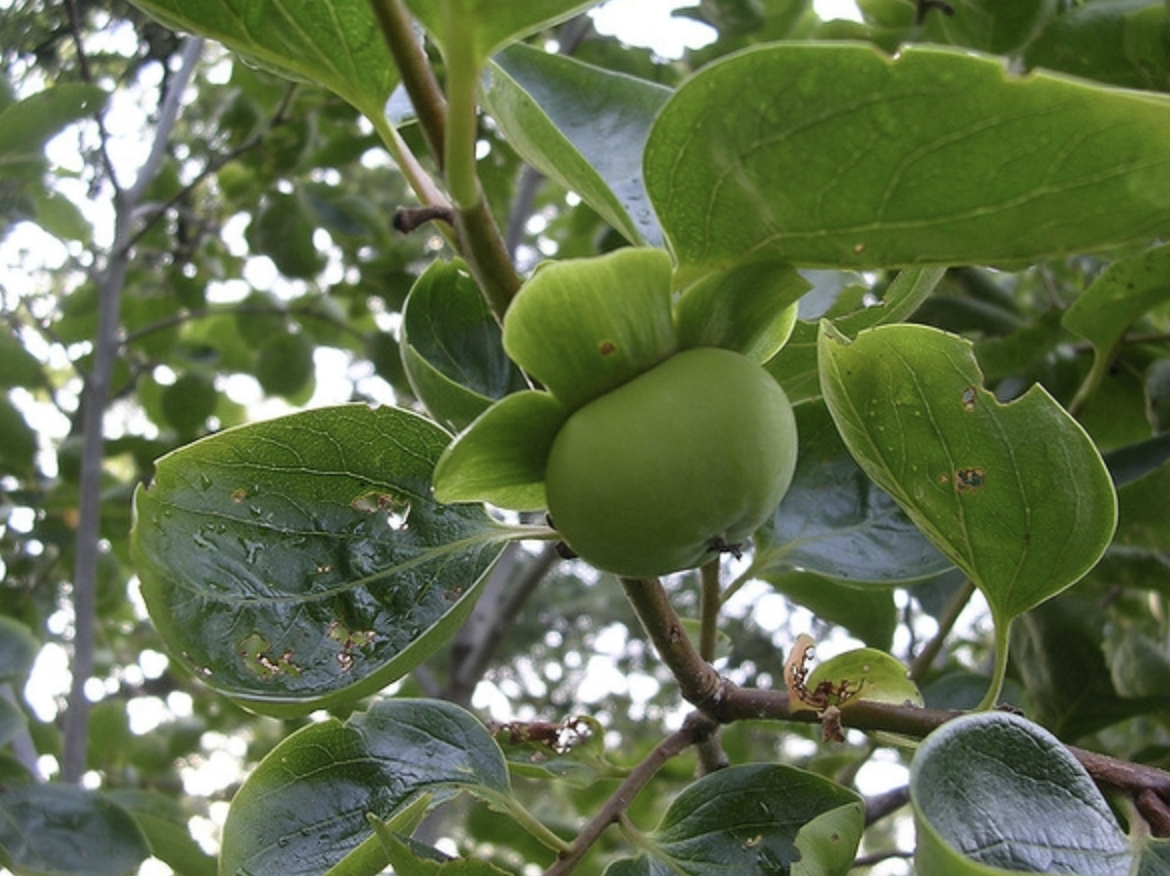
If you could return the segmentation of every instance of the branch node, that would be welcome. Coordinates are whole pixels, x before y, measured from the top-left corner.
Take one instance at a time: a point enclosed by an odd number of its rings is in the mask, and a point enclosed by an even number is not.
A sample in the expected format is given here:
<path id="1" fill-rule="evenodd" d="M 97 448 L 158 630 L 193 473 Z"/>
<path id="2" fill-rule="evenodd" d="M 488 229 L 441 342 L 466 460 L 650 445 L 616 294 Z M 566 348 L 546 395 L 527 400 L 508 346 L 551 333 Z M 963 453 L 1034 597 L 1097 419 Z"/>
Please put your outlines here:
<path id="1" fill-rule="evenodd" d="M 427 205 L 416 207 L 400 207 L 396 210 L 391 223 L 393 228 L 403 234 L 409 234 L 428 222 L 435 221 L 442 221 L 454 228 L 455 216 L 454 209 L 446 205 Z"/>

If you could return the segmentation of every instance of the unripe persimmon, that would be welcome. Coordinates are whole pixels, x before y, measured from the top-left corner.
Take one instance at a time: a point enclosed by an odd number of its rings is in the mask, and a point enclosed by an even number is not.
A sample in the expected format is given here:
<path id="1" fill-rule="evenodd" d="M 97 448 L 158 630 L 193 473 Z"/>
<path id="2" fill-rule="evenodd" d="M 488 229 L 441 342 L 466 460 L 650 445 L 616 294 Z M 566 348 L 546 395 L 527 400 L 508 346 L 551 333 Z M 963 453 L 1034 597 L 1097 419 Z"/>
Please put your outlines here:
<path id="1" fill-rule="evenodd" d="M 790 485 L 796 461 L 797 441 L 794 414 L 782 388 L 762 367 L 739 353 L 717 348 L 697 348 L 682 352 L 576 410 L 558 431 L 549 456 L 545 484 L 552 523 L 574 552 L 597 568 L 627 577 L 651 577 L 698 566 L 725 550 L 738 548 L 772 514 Z"/>

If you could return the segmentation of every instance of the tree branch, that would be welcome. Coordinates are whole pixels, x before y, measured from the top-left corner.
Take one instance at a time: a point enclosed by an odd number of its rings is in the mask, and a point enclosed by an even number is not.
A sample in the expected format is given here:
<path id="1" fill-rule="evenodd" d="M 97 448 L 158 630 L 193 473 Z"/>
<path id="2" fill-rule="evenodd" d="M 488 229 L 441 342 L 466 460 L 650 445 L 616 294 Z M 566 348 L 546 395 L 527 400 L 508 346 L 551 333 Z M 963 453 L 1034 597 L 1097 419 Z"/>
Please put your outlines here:
<path id="1" fill-rule="evenodd" d="M 569 851 L 561 854 L 553 865 L 545 871 L 544 876 L 564 876 L 574 869 L 605 830 L 625 813 L 633 800 L 664 764 L 693 745 L 701 743 L 718 730 L 718 725 L 702 712 L 693 712 L 685 719 L 682 727 L 665 739 L 640 763 L 631 772 L 576 838 Z"/>
<path id="2" fill-rule="evenodd" d="M 64 782 L 79 782 L 86 769 L 89 705 L 83 688 L 94 671 L 94 650 L 96 642 L 96 581 L 101 552 L 101 498 L 104 445 L 104 417 L 120 343 L 118 336 L 121 298 L 129 263 L 137 201 L 161 166 L 161 158 L 150 164 L 144 164 L 132 189 L 115 190 L 115 236 L 106 264 L 96 277 L 99 300 L 92 366 L 84 378 L 81 406 L 83 441 L 79 477 L 79 494 L 72 601 L 75 614 L 71 686 L 64 721 L 61 772 Z M 199 52 L 190 48 L 192 42 L 201 45 L 199 40 L 189 40 L 180 70 L 172 77 L 163 108 L 173 105 L 190 80 L 199 59 Z M 159 144 L 168 141 L 177 113 L 177 108 L 163 113 L 155 127 L 151 156 L 164 154 Z M 106 138 L 103 126 L 102 152 L 109 167 Z"/>

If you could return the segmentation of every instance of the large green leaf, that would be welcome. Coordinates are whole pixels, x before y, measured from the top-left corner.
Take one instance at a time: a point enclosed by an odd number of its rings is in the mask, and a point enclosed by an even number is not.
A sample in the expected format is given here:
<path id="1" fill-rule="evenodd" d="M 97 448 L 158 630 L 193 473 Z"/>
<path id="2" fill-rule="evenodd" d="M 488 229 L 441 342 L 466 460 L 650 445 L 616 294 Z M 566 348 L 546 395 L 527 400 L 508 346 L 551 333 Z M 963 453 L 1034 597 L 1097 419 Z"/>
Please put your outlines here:
<path id="1" fill-rule="evenodd" d="M 407 672 L 450 635 L 470 610 L 484 576 L 508 535 L 479 508 L 439 506 L 431 496 L 431 470 L 450 437 L 430 421 L 398 409 L 353 405 L 310 411 L 218 433 L 159 459 L 154 485 L 136 492 L 133 546 L 143 593 L 155 625 L 171 648 L 208 684 L 261 712 L 305 712 L 331 702 L 367 694 Z"/>
<path id="2" fill-rule="evenodd" d="M 453 27 L 467 28 L 471 34 L 471 45 L 476 55 L 476 61 L 481 62 L 503 45 L 537 32 L 595 4 L 598 0 L 526 0 L 522 2 L 499 3 L 495 0 L 406 0 L 406 5 L 442 46 L 447 44 Z"/>
<path id="3" fill-rule="evenodd" d="M 368 0 L 332 0 L 326 4 L 315 0 L 224 0 L 214 3 L 194 3 L 183 0 L 134 0 L 135 4 L 171 28 L 208 36 L 273 70 L 294 79 L 302 79 L 325 85 L 372 119 L 380 117 L 385 103 L 399 79 Z"/>
<path id="4" fill-rule="evenodd" d="M 928 327 L 912 325 L 886 326 L 860 333 L 852 343 L 825 323 L 820 342 L 820 362 L 826 402 L 846 445 L 864 471 L 900 505 L 942 553 L 963 570 L 984 593 L 997 620 L 1008 621 L 1074 583 L 1095 564 L 1111 540 L 1116 520 L 1116 499 L 1107 469 L 1086 432 L 1038 385 L 1010 404 L 1001 404 L 984 386 L 969 341 Z"/>
<path id="5" fill-rule="evenodd" d="M 753 567 L 754 574 L 774 574 L 797 568 L 844 581 L 892 584 L 929 578 L 951 568 L 951 562 L 927 539 L 892 498 L 873 483 L 848 452 L 823 401 L 808 401 L 795 407 L 800 447 L 793 483 L 767 526 L 757 533 L 757 551 Z"/>
<path id="6" fill-rule="evenodd" d="M 500 326 L 492 315 L 478 286 L 460 263 L 436 261 L 416 281 L 403 307 L 402 356 L 411 387 L 435 417 L 456 431 L 465 427 L 497 399 L 527 388 L 523 375 L 507 356 L 502 346 Z"/>
<path id="7" fill-rule="evenodd" d="M 1056 738 L 1036 724 L 1006 712 L 989 712 L 956 719 L 936 731 L 921 745 L 912 764 L 910 786 L 918 827 L 917 872 L 939 876 L 991 876 L 1003 873 L 1072 873 L 1099 876 L 1128 876 L 1133 858 L 1128 841 L 1099 790 L 1080 764 Z"/>
<path id="8" fill-rule="evenodd" d="M 658 829 L 647 837 L 650 851 L 643 857 L 614 863 L 606 871 L 607 876 L 685 874 L 689 876 L 727 876 L 732 873 L 747 876 L 779 876 L 793 872 L 844 876 L 850 869 L 864 823 L 862 803 L 853 792 L 822 777 L 788 766 L 773 764 L 750 764 L 726 768 L 711 774 L 690 785 L 671 803 Z"/>
<path id="9" fill-rule="evenodd" d="M 1099 250 L 1153 238 L 1170 230 L 1170 97 L 1117 91 L 1043 73 L 1021 78 L 1008 74 L 1000 60 L 931 47 L 909 47 L 892 59 L 867 46 L 844 44 L 783 44 L 746 51 L 705 68 L 682 86 L 660 114 L 647 145 L 644 173 L 648 190 L 685 280 L 762 252 L 801 266 L 885 267 L 906 265 L 1032 262 L 1064 253 Z"/>
<path id="10" fill-rule="evenodd" d="M 151 852 L 136 823 L 126 811 L 98 793 L 72 785 L 35 783 L 0 789 L 0 862 L 20 876 L 120 876 L 134 873 Z"/>
<path id="11" fill-rule="evenodd" d="M 460 789 L 491 796 L 509 793 L 509 780 L 503 755 L 484 726 L 460 707 L 436 700 L 385 700 L 343 722 L 334 719 L 307 726 L 284 740 L 263 760 L 236 794 L 225 826 L 219 873 L 227 876 L 320 876 L 355 851 L 364 863 L 345 872 L 380 873 L 386 863 L 367 816 L 385 820 L 424 793 L 443 795 Z M 368 858 L 372 869 L 362 869 Z"/>
<path id="12" fill-rule="evenodd" d="M 517 43 L 493 58 L 484 102 L 512 146 L 532 165 L 572 190 L 631 242 L 661 245 L 662 234 L 649 203 L 642 177 L 641 157 L 653 118 L 672 93 L 664 87 Z"/>

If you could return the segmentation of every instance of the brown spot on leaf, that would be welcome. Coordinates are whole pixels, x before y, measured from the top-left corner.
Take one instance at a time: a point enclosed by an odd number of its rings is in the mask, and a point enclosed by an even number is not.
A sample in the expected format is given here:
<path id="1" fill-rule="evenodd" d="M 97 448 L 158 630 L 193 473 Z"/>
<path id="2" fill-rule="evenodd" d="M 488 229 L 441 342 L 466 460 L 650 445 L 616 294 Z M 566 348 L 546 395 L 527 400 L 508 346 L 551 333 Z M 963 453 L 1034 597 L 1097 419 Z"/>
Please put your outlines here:
<path id="1" fill-rule="evenodd" d="M 985 474 L 982 468 L 975 467 L 973 468 L 960 469 L 955 472 L 955 487 L 958 492 L 967 492 L 980 489 L 984 485 L 985 479 Z"/>
<path id="2" fill-rule="evenodd" d="M 963 410 L 970 413 L 975 411 L 976 407 L 977 393 L 975 386 L 969 386 L 962 391 L 961 401 Z"/>
<path id="3" fill-rule="evenodd" d="M 609 356 L 618 350 L 616 344 L 608 340 L 600 342 L 599 349 L 599 353 L 603 356 Z"/>

